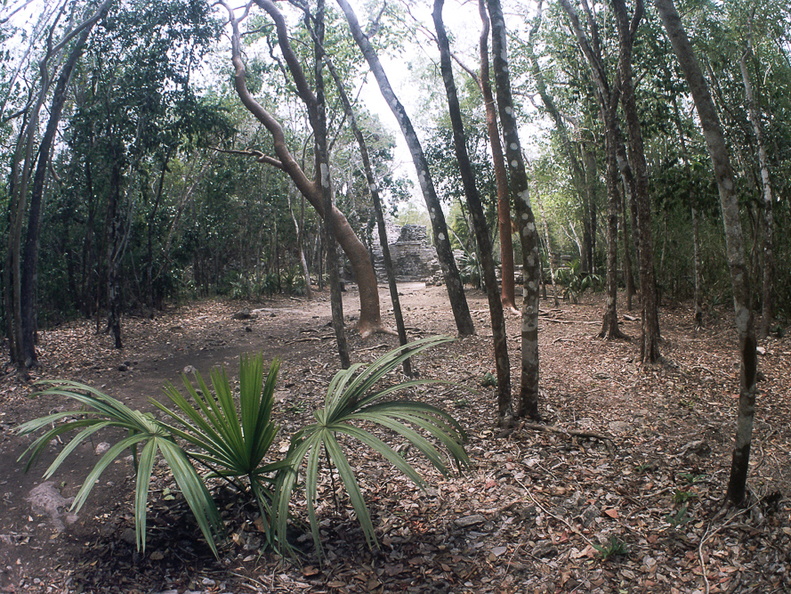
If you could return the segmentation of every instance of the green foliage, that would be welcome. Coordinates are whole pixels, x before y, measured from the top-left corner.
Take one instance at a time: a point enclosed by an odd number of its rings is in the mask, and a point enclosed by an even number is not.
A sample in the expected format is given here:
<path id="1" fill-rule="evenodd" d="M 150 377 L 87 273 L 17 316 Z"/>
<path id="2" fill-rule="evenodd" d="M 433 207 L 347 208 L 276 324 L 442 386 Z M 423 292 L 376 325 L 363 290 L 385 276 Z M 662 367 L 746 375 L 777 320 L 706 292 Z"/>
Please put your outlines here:
<path id="1" fill-rule="evenodd" d="M 482 269 L 476 252 L 466 252 L 459 257 L 458 268 L 461 279 L 463 283 L 472 285 L 477 288 L 481 288 L 483 276 Z"/>
<path id="2" fill-rule="evenodd" d="M 629 553 L 629 549 L 625 542 L 615 535 L 611 535 L 608 541 L 604 545 L 592 544 L 593 548 L 597 551 L 602 561 L 607 561 L 607 560 L 617 556 L 624 556 Z"/>
<path id="3" fill-rule="evenodd" d="M 319 552 L 321 548 L 316 507 L 319 474 L 323 454 L 341 478 L 369 546 L 376 545 L 374 528 L 361 490 L 338 437 L 342 435 L 357 440 L 385 458 L 420 487 L 425 485 L 424 480 L 402 455 L 372 433 L 363 429 L 358 425 L 372 423 L 397 434 L 418 450 L 445 476 L 450 472 L 436 446 L 417 430 L 427 433 L 445 447 L 459 468 L 469 466 L 469 461 L 462 445 L 465 435 L 463 429 L 450 415 L 431 405 L 407 400 L 384 400 L 385 396 L 426 382 L 421 379 L 374 389 L 381 379 L 408 358 L 430 347 L 449 341 L 447 337 L 429 337 L 389 351 L 366 367 L 359 364 L 338 372 L 331 381 L 325 399 L 325 406 L 314 413 L 316 422 L 294 434 L 287 458 L 290 467 L 282 473 L 277 491 L 277 533 L 279 542 L 285 542 L 289 502 L 303 468 L 309 520 L 314 541 Z"/>
<path id="4" fill-rule="evenodd" d="M 324 407 L 314 412 L 316 422 L 293 434 L 288 452 L 283 459 L 272 459 L 271 447 L 279 430 L 272 418 L 278 361 L 272 363 L 265 379 L 262 355 L 241 357 L 237 391 L 223 369 L 212 370 L 209 384 L 196 372 L 193 382 L 183 375 L 185 395 L 170 383 L 163 390 L 170 404 L 152 401 L 164 418 L 131 409 L 115 399 L 87 385 L 69 381 L 48 382 L 49 387 L 38 394 L 68 397 L 80 403 L 83 409 L 55 413 L 21 424 L 16 431 L 22 435 L 44 431 L 19 458 L 27 457 L 26 471 L 53 440 L 72 432 L 77 432 L 44 473 L 48 479 L 79 445 L 103 429 L 122 428 L 128 435 L 116 441 L 89 473 L 75 498 L 73 509 L 79 511 L 103 471 L 126 450 L 131 449 L 135 460 L 135 522 L 138 548 L 145 549 L 146 511 L 150 480 L 158 453 L 162 456 L 212 550 L 217 554 L 217 540 L 223 525 L 208 486 L 211 479 L 231 481 L 240 493 L 248 493 L 258 504 L 269 543 L 284 551 L 290 550 L 286 536 L 290 502 L 303 473 L 309 521 L 317 549 L 321 551 L 316 510 L 317 488 L 323 453 L 341 477 L 369 545 L 376 544 L 373 525 L 359 485 L 344 450 L 341 435 L 357 440 L 382 456 L 422 488 L 426 482 L 403 456 L 362 425 L 375 425 L 397 435 L 422 454 L 444 475 L 450 472 L 435 441 L 445 448 L 459 469 L 470 464 L 463 447 L 464 431 L 450 415 L 428 404 L 414 401 L 384 399 L 395 392 L 431 382 L 424 380 L 393 384 L 376 389 L 381 379 L 404 361 L 428 348 L 451 340 L 446 337 L 429 337 L 395 349 L 366 366 L 358 364 L 337 373 L 329 385 Z M 198 474 L 195 463 L 209 470 Z"/>
<path id="5" fill-rule="evenodd" d="M 246 480 L 266 521 L 271 517 L 272 486 L 274 474 L 285 466 L 282 461 L 268 463 L 266 459 L 278 430 L 271 417 L 274 400 L 275 383 L 280 365 L 278 360 L 273 361 L 265 381 L 263 377 L 263 358 L 261 354 L 251 357 L 242 356 L 240 363 L 238 406 L 229 380 L 223 368 L 216 368 L 211 373 L 211 390 L 197 371 L 194 384 L 184 375 L 183 382 L 189 399 L 184 397 L 174 385 L 168 383 L 163 390 L 175 408 L 171 409 L 155 400 L 151 402 L 176 423 L 161 423 L 171 434 L 189 444 L 188 456 L 209 468 L 214 475 L 236 482 L 241 478 Z"/>
<path id="6" fill-rule="evenodd" d="M 675 528 L 677 528 L 688 522 L 690 519 L 688 515 L 688 504 L 684 503 L 675 513 L 671 513 L 665 516 L 665 520 Z"/>
<path id="7" fill-rule="evenodd" d="M 673 502 L 677 504 L 681 503 L 685 503 L 693 499 L 698 497 L 698 494 L 693 492 L 679 489 L 674 492 L 673 498 Z"/>
<path id="8" fill-rule="evenodd" d="M 51 386 L 37 394 L 41 396 L 54 395 L 72 399 L 82 404 L 85 410 L 58 412 L 23 423 L 15 430 L 22 436 L 52 427 L 35 440 L 19 458 L 29 457 L 24 469 L 28 470 L 51 441 L 74 430 L 78 432 L 58 455 L 43 474 L 45 478 L 51 477 L 65 460 L 79 445 L 99 431 L 119 427 L 127 432 L 127 436 L 116 442 L 100 459 L 85 479 L 72 504 L 72 511 L 79 511 L 104 470 L 127 449 L 131 449 L 136 462 L 135 509 L 136 537 L 138 548 L 145 550 L 146 510 L 150 480 L 157 452 L 162 455 L 212 550 L 217 554 L 214 536 L 219 532 L 221 524 L 219 513 L 202 477 L 196 471 L 187 454 L 177 443 L 165 425 L 156 420 L 153 415 L 130 409 L 119 401 L 87 385 L 71 381 L 59 380 L 45 383 Z"/>
<path id="9" fill-rule="evenodd" d="M 563 288 L 563 297 L 576 303 L 580 295 L 587 290 L 599 291 L 602 288 L 604 281 L 600 275 L 582 272 L 579 259 L 571 263 L 569 267 L 563 267 L 556 270 L 556 280 Z"/>

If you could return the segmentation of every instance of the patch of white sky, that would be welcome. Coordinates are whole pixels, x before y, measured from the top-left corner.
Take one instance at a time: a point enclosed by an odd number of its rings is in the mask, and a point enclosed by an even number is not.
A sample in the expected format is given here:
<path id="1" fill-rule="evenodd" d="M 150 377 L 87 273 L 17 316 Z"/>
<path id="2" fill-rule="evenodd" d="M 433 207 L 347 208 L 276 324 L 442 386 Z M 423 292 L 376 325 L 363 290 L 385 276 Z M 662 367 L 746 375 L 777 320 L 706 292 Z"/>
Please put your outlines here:
<path id="1" fill-rule="evenodd" d="M 443 84 L 439 72 L 439 52 L 435 39 L 435 31 L 432 15 L 433 3 L 429 1 L 407 1 L 401 6 L 406 6 L 408 15 L 403 25 L 411 29 L 413 35 L 405 37 L 403 50 L 396 55 L 385 53 L 379 56 L 395 92 L 419 133 L 421 126 L 431 125 L 430 118 L 447 110 Z M 451 43 L 451 50 L 456 60 L 475 73 L 479 70 L 479 44 L 482 25 L 477 0 L 446 0 L 443 12 L 443 21 Z M 425 208 L 419 189 L 416 171 L 409 151 L 396 119 L 380 92 L 373 76 L 368 75 L 360 91 L 360 98 L 367 108 L 378 115 L 385 126 L 393 132 L 397 144 L 395 154 L 397 171 L 413 181 L 413 204 L 421 209 Z M 535 154 L 545 135 L 542 127 L 525 122 L 519 130 L 524 151 L 530 156 Z M 514 33 L 525 26 L 527 15 L 535 8 L 535 2 L 511 3 L 512 12 L 506 12 L 506 27 Z M 454 63 L 457 87 L 461 87 L 467 74 L 458 64 Z M 354 6 L 363 29 L 369 17 L 359 6 Z M 535 106 L 527 99 L 522 107 L 523 112 L 535 112 Z M 429 70 L 434 70 L 435 76 L 429 80 L 424 77 Z M 518 102 L 524 97 L 517 93 L 515 97 Z M 434 90 L 432 102 L 428 98 L 431 90 Z"/>

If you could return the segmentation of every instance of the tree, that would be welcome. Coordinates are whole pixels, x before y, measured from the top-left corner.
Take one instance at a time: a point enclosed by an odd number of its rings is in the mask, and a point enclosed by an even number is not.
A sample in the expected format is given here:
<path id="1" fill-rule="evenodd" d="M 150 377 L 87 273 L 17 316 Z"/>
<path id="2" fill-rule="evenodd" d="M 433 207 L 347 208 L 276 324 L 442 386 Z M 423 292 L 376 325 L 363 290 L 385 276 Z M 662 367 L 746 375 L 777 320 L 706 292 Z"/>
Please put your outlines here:
<path id="1" fill-rule="evenodd" d="M 325 208 L 323 182 L 329 182 L 329 163 L 319 156 L 320 151 L 315 155 L 316 163 L 313 180 L 309 179 L 288 148 L 283 128 L 278 120 L 256 100 L 247 87 L 246 79 L 247 73 L 242 57 L 241 38 L 239 24 L 245 15 L 237 19 L 227 5 L 232 28 L 232 60 L 235 71 L 234 78 L 236 91 L 245 107 L 264 125 L 271 135 L 274 145 L 275 157 L 260 154 L 259 161 L 274 166 L 288 174 L 299 190 L 323 218 L 328 212 Z M 346 254 L 353 268 L 360 292 L 360 317 L 357 328 L 364 337 L 382 329 L 381 317 L 376 277 L 368 251 L 356 235 L 343 214 L 334 206 L 329 211 L 331 217 L 334 236 Z M 262 0 L 259 4 L 276 22 L 279 44 L 300 97 L 308 109 L 314 134 L 320 133 L 319 110 L 316 96 L 310 88 L 299 61 L 290 47 L 286 23 L 273 3 Z"/>
<path id="2" fill-rule="evenodd" d="M 489 50 L 488 40 L 491 27 L 484 0 L 479 0 L 479 12 L 482 23 L 479 46 L 480 56 L 480 71 L 478 81 L 483 97 L 486 114 L 486 124 L 495 175 L 497 196 L 498 227 L 500 240 L 501 268 L 501 300 L 504 308 L 516 309 L 514 278 L 514 256 L 512 240 L 512 228 L 510 208 L 510 196 L 508 186 L 508 178 L 499 131 L 495 101 L 491 85 Z"/>
<path id="3" fill-rule="evenodd" d="M 444 0 L 434 0 L 433 16 L 441 58 L 440 65 L 446 93 L 454 140 L 454 148 L 461 176 L 467 203 L 471 214 L 475 236 L 485 280 L 485 287 L 488 299 L 494 346 L 498 399 L 498 418 L 502 424 L 509 416 L 511 408 L 511 391 L 510 368 L 508 353 L 503 304 L 498 293 L 491 242 L 489 237 L 486 219 L 467 150 L 467 146 L 459 101 L 453 74 L 450 47 L 442 16 Z"/>
<path id="4" fill-rule="evenodd" d="M 660 359 L 658 343 L 659 337 L 658 304 L 654 266 L 653 241 L 651 226 L 651 206 L 648 188 L 648 174 L 643 142 L 643 137 L 635 94 L 635 85 L 632 70 L 632 56 L 635 36 L 644 12 L 642 0 L 636 0 L 634 14 L 630 22 L 624 0 L 612 0 L 617 26 L 619 42 L 619 56 L 618 65 L 621 87 L 620 100 L 625 116 L 628 133 L 628 154 L 635 181 L 634 194 L 637 216 L 637 225 L 634 232 L 639 236 L 638 246 L 642 329 L 640 355 L 643 363 L 654 363 Z"/>
<path id="5" fill-rule="evenodd" d="M 757 149 L 763 200 L 763 223 L 764 227 L 763 250 L 764 261 L 762 276 L 762 312 L 759 336 L 764 338 L 768 335 L 773 319 L 774 311 L 774 299 L 773 295 L 774 281 L 774 264 L 773 233 L 774 229 L 773 210 L 774 195 L 771 179 L 767 151 L 761 119 L 748 65 L 748 57 L 754 55 L 752 37 L 753 12 L 749 16 L 745 43 L 746 47 L 740 58 L 739 62 L 744 88 L 748 117 L 753 129 Z"/>
<path id="6" fill-rule="evenodd" d="M 705 78 L 675 6 L 673 0 L 654 0 L 692 95 L 714 169 L 720 200 L 733 293 L 736 326 L 739 342 L 740 364 L 740 390 L 736 436 L 727 495 L 728 499 L 735 504 L 741 504 L 745 498 L 755 406 L 757 363 L 755 330 L 751 302 L 752 295 L 744 250 L 744 243 L 734 176 L 728 149 L 719 119 Z"/>
<path id="7" fill-rule="evenodd" d="M 590 40 L 583 29 L 577 12 L 568 0 L 559 0 L 568 16 L 578 44 L 589 64 L 591 76 L 595 86 L 600 115 L 604 125 L 607 169 L 606 176 L 608 200 L 607 250 L 607 300 L 600 337 L 609 338 L 619 338 L 623 337 L 618 325 L 617 306 L 617 269 L 618 213 L 621 200 L 618 185 L 619 169 L 623 180 L 623 190 L 633 197 L 634 180 L 626 159 L 621 132 L 617 115 L 617 110 L 620 94 L 620 79 L 610 81 L 602 54 L 602 47 L 597 25 L 590 10 L 585 10 L 590 30 Z M 583 0 L 583 7 L 587 7 L 587 3 Z"/>
<path id="8" fill-rule="evenodd" d="M 464 336 L 474 334 L 474 326 L 452 251 L 447 226 L 423 149 L 408 115 L 395 94 L 374 48 L 360 26 L 355 13 L 346 0 L 337 0 L 344 13 L 354 39 L 367 61 L 383 96 L 397 120 L 408 145 L 418 176 L 421 188 L 431 221 L 438 258 L 440 263 L 459 335 Z"/>
<path id="9" fill-rule="evenodd" d="M 106 15 L 113 0 L 106 0 L 82 20 L 70 27 L 56 43 L 57 27 L 66 7 L 62 6 L 47 35 L 45 54 L 39 62 L 40 81 L 37 95 L 29 106 L 19 133 L 16 153 L 13 157 L 11 187 L 11 229 L 7 262 L 6 311 L 10 321 L 9 330 L 11 361 L 27 369 L 37 364 L 35 345 L 36 321 L 35 308 L 41 212 L 43 197 L 55 140 L 73 72 L 94 26 Z M 43 135 L 35 148 L 40 115 L 59 65 L 58 57 L 70 44 L 71 48 L 60 69 L 50 107 L 48 120 Z M 23 253 L 21 238 L 25 214 L 27 214 L 27 227 Z"/>
<path id="10" fill-rule="evenodd" d="M 509 176 L 509 188 L 514 200 L 522 249 L 524 284 L 524 297 L 522 315 L 522 347 L 520 396 L 516 413 L 517 417 L 541 418 L 538 407 L 539 387 L 539 360 L 538 337 L 539 289 L 541 278 L 541 264 L 539 250 L 539 236 L 530 202 L 528 182 L 515 115 L 507 53 L 507 34 L 501 6 L 499 0 L 486 0 L 492 27 L 492 49 L 498 109 L 503 132 Z"/>

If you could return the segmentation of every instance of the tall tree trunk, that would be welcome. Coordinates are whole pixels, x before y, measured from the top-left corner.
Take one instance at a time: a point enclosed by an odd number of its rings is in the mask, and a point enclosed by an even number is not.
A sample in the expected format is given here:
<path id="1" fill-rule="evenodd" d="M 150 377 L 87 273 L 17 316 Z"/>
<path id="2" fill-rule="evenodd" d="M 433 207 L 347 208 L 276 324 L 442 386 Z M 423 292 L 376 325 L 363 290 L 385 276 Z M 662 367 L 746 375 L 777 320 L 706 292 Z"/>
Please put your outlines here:
<path id="1" fill-rule="evenodd" d="M 509 175 L 509 187 L 514 200 L 522 248 L 524 287 L 521 340 L 522 346 L 520 398 L 516 412 L 517 417 L 540 419 L 539 407 L 539 359 L 538 336 L 539 294 L 541 275 L 541 263 L 539 251 L 539 236 L 530 202 L 528 180 L 521 148 L 512 95 L 507 48 L 507 34 L 500 0 L 486 0 L 492 25 L 492 50 L 498 109 L 504 137 Z"/>
<path id="2" fill-rule="evenodd" d="M 735 192 L 735 181 L 726 142 L 707 83 L 675 6 L 672 0 L 654 0 L 692 94 L 713 166 L 719 193 L 734 300 L 735 322 L 739 341 L 740 363 L 740 391 L 736 434 L 727 497 L 734 504 L 741 504 L 745 498 L 755 407 L 757 363 L 755 330 L 752 311 L 750 307 L 751 295 L 739 209 L 738 198 Z"/>
<path id="3" fill-rule="evenodd" d="M 408 146 L 418 175 L 419 182 L 431 221 L 438 259 L 443 272 L 445 282 L 458 333 L 462 336 L 474 335 L 474 326 L 455 260 L 452 252 L 447 225 L 433 182 L 424 152 L 409 117 L 394 92 L 375 50 L 361 28 L 353 9 L 346 0 L 337 0 L 345 15 L 355 41 L 362 52 L 377 82 L 383 96 L 399 124 Z"/>
<path id="4" fill-rule="evenodd" d="M 773 206 L 773 192 L 770 175 L 767 153 L 761 121 L 756 99 L 748 68 L 747 61 L 748 54 L 752 54 L 751 30 L 748 30 L 747 47 L 740 60 L 740 68 L 742 76 L 749 119 L 751 123 L 756 140 L 763 200 L 763 260 L 762 283 L 762 310 L 761 323 L 758 330 L 758 336 L 765 339 L 768 334 L 773 320 L 774 301 L 773 297 L 774 281 L 774 264 L 773 241 L 774 229 Z"/>
<path id="5" fill-rule="evenodd" d="M 495 176 L 497 199 L 498 227 L 500 242 L 501 268 L 501 300 L 504 308 L 516 309 L 514 261 L 508 178 L 499 131 L 496 107 L 491 85 L 489 50 L 490 23 L 484 0 L 479 0 L 479 12 L 482 23 L 482 31 L 480 37 L 480 73 L 478 81 L 481 90 L 485 108 L 487 132 L 492 153 L 492 162 Z"/>
<path id="6" fill-rule="evenodd" d="M 628 311 L 633 310 L 633 298 L 636 292 L 633 269 L 631 249 L 632 249 L 632 239 L 628 222 L 628 213 L 627 206 L 622 199 L 621 206 L 621 223 L 623 240 L 624 254 L 624 271 L 626 291 L 626 306 Z"/>
<path id="7" fill-rule="evenodd" d="M 24 248 L 24 263 L 21 272 L 20 304 L 21 308 L 21 356 L 24 367 L 32 367 L 38 362 L 35 348 L 36 320 L 36 313 L 35 309 L 41 214 L 45 184 L 50 163 L 52 149 L 66 99 L 72 74 L 93 26 L 84 28 L 72 49 L 58 77 L 50 109 L 50 113 L 45 132 L 38 148 L 38 159 L 31 189 L 26 240 Z"/>
<path id="8" fill-rule="evenodd" d="M 434 0 L 433 19 L 437 35 L 437 41 L 440 51 L 440 65 L 447 98 L 450 118 L 453 132 L 455 152 L 466 199 L 478 248 L 489 306 L 491 326 L 492 327 L 497 381 L 498 419 L 503 423 L 509 416 L 512 408 L 510 368 L 503 306 L 498 289 L 492 248 L 486 219 L 467 150 L 466 139 L 456 86 L 453 76 L 450 46 L 442 18 L 444 0 Z"/>
<path id="9" fill-rule="evenodd" d="M 54 40 L 55 24 L 47 32 L 46 53 L 39 63 L 40 78 L 38 91 L 27 110 L 12 159 L 9 207 L 9 249 L 7 261 L 5 306 L 9 322 L 8 329 L 12 362 L 24 367 L 34 367 L 37 358 L 35 350 L 36 315 L 35 309 L 41 209 L 45 184 L 53 146 L 72 73 L 93 27 L 104 16 L 113 0 L 105 0 L 94 12 L 66 32 L 60 40 Z M 38 147 L 34 150 L 39 129 L 40 112 L 46 100 L 57 65 L 52 67 L 53 60 L 73 41 L 72 48 L 59 74 L 46 128 Z M 22 242 L 23 221 L 26 214 L 28 223 L 24 246 Z M 54 22 L 59 22 L 61 14 Z"/>
<path id="10" fill-rule="evenodd" d="M 631 21 L 628 17 L 624 0 L 612 0 L 617 23 L 620 50 L 619 55 L 619 71 L 621 83 L 620 101 L 624 112 L 628 133 L 628 154 L 635 179 L 635 196 L 638 224 L 634 231 L 640 238 L 639 262 L 642 329 L 641 336 L 641 361 L 645 363 L 654 363 L 660 359 L 659 346 L 659 334 L 658 305 L 655 274 L 651 220 L 651 207 L 648 186 L 648 176 L 640 121 L 636 102 L 632 66 L 632 53 L 635 34 L 644 13 L 643 0 L 636 0 L 635 12 Z"/>
<path id="11" fill-rule="evenodd" d="M 383 210 L 376 177 L 371 163 L 370 156 L 365 138 L 357 123 L 356 117 L 350 100 L 342 82 L 331 61 L 327 63 L 336 85 L 349 123 L 358 145 L 368 188 L 374 207 L 378 233 L 388 284 L 400 345 L 406 345 L 408 340 L 399 297 L 394 267 L 392 262 Z M 408 377 L 413 376 L 411 358 L 406 358 L 402 363 L 404 374 Z"/>
<path id="12" fill-rule="evenodd" d="M 323 75 L 324 12 L 325 8 L 324 0 L 318 0 L 315 15 L 315 23 L 314 58 L 315 62 L 314 79 L 316 104 L 313 119 L 315 162 L 316 171 L 320 172 L 320 182 L 324 208 L 324 212 L 333 212 L 333 190 L 330 173 L 329 152 L 327 136 L 326 108 Z M 334 224 L 333 217 L 328 216 L 324 218 L 327 260 L 331 293 L 332 324 L 334 328 L 341 365 L 344 369 L 348 369 L 351 364 L 344 326 L 343 304 L 336 251 Z"/>
<path id="13" fill-rule="evenodd" d="M 332 217 L 335 237 L 349 260 L 359 287 L 360 299 L 360 314 L 358 329 L 362 336 L 366 337 L 382 328 L 377 280 L 367 248 L 358 238 L 345 216 L 334 205 L 328 214 L 325 210 L 322 177 L 329 176 L 329 171 L 316 170 L 316 179 L 310 181 L 289 150 L 282 126 L 252 95 L 246 85 L 246 70 L 242 59 L 241 40 L 239 29 L 240 20 L 235 17 L 230 7 L 226 4 L 232 27 L 232 61 L 235 70 L 234 79 L 236 91 L 245 107 L 265 126 L 272 137 L 276 158 L 254 152 L 260 162 L 274 166 L 286 172 L 302 194 L 323 219 L 327 214 Z M 316 121 L 316 97 L 309 88 L 301 67 L 288 42 L 288 32 L 285 21 L 273 3 L 268 0 L 257 0 L 258 4 L 268 12 L 276 24 L 280 45 L 300 94 L 310 113 L 312 123 Z M 323 282 L 320 275 L 319 284 Z"/>
<path id="14" fill-rule="evenodd" d="M 624 337 L 618 326 L 617 305 L 617 275 L 618 215 L 620 196 L 618 189 L 618 175 L 624 176 L 624 190 L 630 191 L 629 171 L 617 118 L 617 109 L 620 93 L 620 81 L 616 77 L 615 84 L 611 85 L 608 79 L 602 55 L 597 26 L 586 2 L 583 2 L 591 32 L 590 40 L 583 30 L 577 12 L 567 0 L 560 0 L 561 5 L 568 16 L 579 46 L 587 60 L 595 87 L 600 113 L 604 126 L 607 168 L 606 179 L 608 198 L 607 251 L 607 299 L 600 336 L 608 339 Z"/>

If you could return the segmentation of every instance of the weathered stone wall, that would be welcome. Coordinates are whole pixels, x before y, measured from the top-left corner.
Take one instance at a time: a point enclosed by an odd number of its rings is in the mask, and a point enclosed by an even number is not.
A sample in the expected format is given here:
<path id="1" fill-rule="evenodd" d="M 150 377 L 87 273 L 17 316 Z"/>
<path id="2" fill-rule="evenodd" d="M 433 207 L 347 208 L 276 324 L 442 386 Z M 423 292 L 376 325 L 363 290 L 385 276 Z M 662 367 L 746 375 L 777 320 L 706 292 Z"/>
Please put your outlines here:
<path id="1" fill-rule="evenodd" d="M 389 243 L 389 247 L 397 281 L 402 282 L 429 281 L 433 279 L 440 270 L 435 249 L 429 242 L 425 226 L 419 225 L 404 225 L 400 230 L 397 241 Z M 379 282 L 385 282 L 387 278 L 381 248 L 377 245 L 373 248 L 374 264 Z"/>

